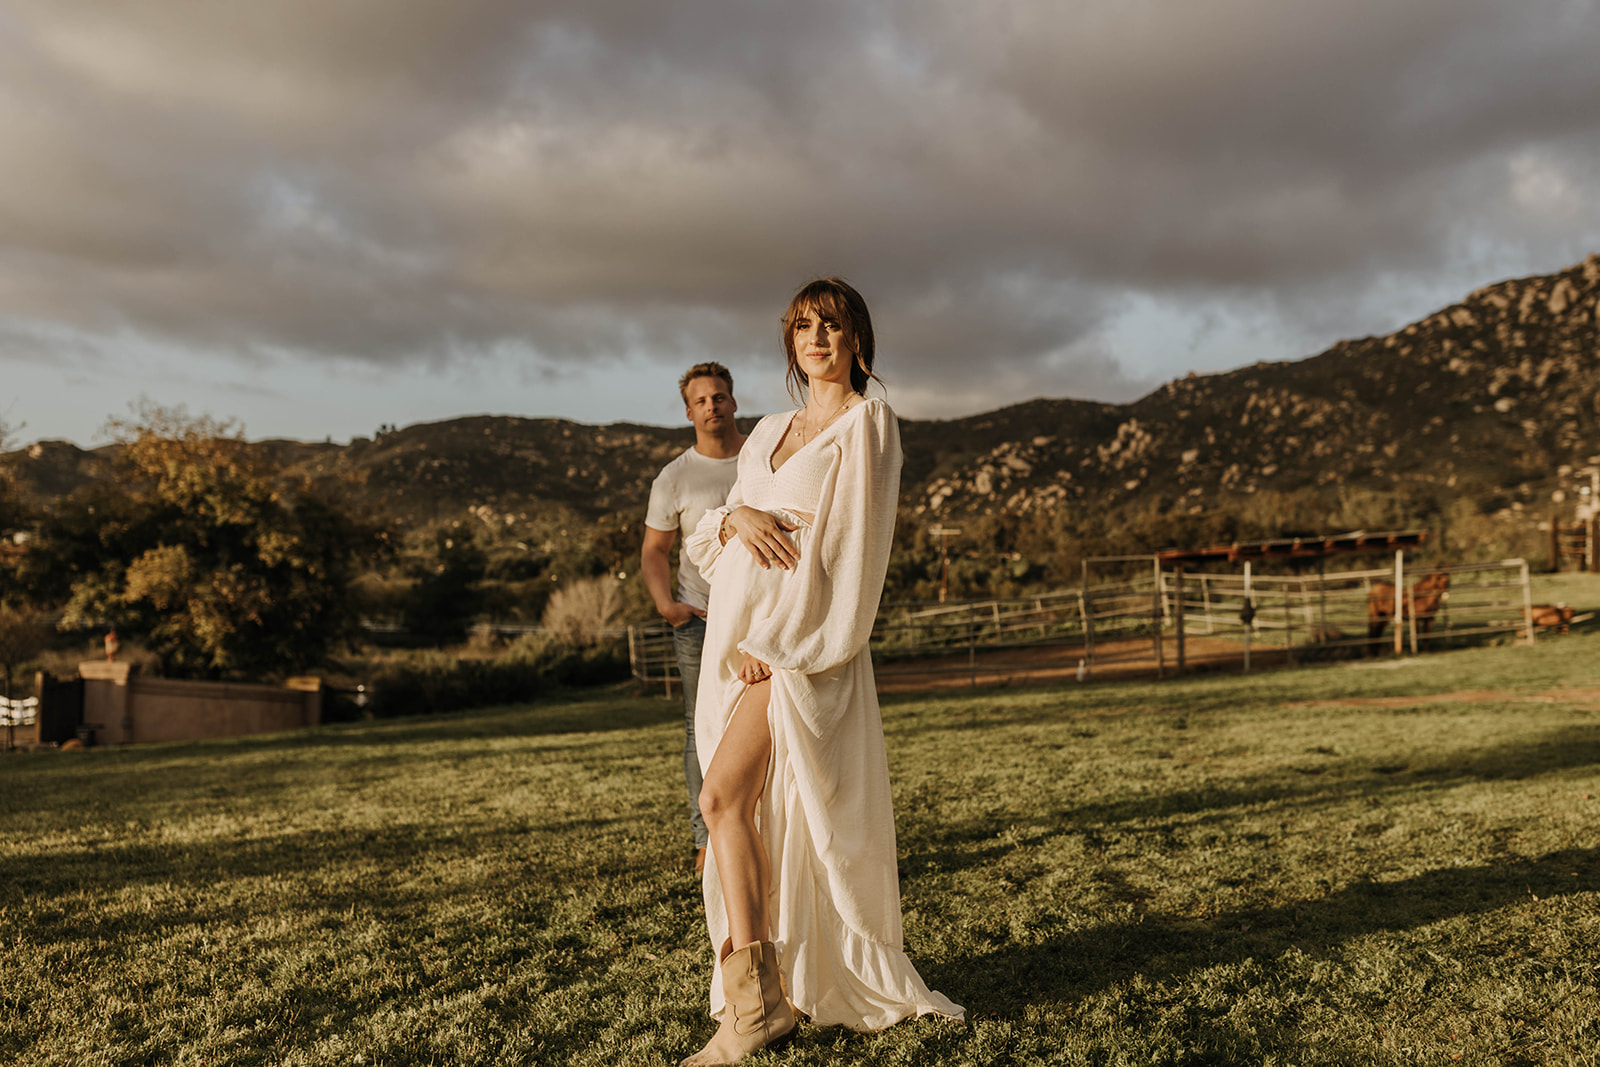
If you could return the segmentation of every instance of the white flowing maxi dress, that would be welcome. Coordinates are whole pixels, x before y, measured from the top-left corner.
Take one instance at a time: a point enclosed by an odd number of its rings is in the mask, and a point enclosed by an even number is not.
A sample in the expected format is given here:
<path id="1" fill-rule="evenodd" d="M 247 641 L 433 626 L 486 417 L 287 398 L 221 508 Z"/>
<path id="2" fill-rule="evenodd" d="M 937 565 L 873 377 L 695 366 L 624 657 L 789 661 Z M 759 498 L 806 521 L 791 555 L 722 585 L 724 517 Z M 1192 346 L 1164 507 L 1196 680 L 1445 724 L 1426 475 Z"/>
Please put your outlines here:
<path id="1" fill-rule="evenodd" d="M 912 1015 L 935 1013 L 961 1019 L 965 1010 L 925 985 L 903 950 L 895 832 L 885 747 L 868 645 L 885 578 L 895 517 L 902 457 L 896 417 L 886 403 L 874 398 L 853 408 L 773 471 L 771 462 L 792 415 L 770 415 L 759 423 L 740 451 L 738 478 L 724 508 L 709 510 L 684 547 L 711 585 L 696 718 L 696 745 L 705 771 L 746 685 L 736 675 L 744 651 L 771 666 L 769 715 L 772 761 L 757 820 L 771 862 L 771 930 L 793 1002 L 816 1023 L 877 1031 Z M 723 515 L 740 503 L 773 513 L 801 526 L 791 536 L 801 556 L 792 570 L 762 569 L 734 538 L 721 547 L 716 532 Z M 714 852 L 708 855 L 703 888 L 711 945 L 720 946 L 728 932 Z M 723 997 L 719 969 L 709 986 L 712 1014 L 721 1016 Z"/>

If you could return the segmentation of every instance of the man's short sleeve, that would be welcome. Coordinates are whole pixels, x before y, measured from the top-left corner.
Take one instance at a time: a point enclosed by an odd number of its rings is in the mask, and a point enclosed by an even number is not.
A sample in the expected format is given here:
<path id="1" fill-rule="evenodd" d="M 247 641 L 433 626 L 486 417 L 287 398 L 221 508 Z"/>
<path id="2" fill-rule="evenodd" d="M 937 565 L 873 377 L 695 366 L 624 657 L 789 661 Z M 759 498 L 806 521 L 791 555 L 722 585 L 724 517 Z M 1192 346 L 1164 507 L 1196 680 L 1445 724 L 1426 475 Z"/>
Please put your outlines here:
<path id="1" fill-rule="evenodd" d="M 656 476 L 650 492 L 645 523 L 648 528 L 663 532 L 678 532 L 681 512 L 678 501 L 677 481 L 674 475 L 674 465 L 669 465 Z"/>

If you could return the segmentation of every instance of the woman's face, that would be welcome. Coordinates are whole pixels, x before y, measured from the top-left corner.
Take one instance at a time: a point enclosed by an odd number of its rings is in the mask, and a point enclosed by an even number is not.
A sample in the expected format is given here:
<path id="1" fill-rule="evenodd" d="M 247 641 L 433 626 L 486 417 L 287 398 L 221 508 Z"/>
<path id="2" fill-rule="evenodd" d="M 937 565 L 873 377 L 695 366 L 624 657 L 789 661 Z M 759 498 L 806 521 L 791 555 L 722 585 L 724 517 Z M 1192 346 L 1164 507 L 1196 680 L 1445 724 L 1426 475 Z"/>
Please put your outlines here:
<path id="1" fill-rule="evenodd" d="M 798 367 L 812 382 L 827 381 L 849 384 L 855 351 L 843 323 L 825 315 L 814 307 L 801 312 L 794 321 L 792 339 Z"/>

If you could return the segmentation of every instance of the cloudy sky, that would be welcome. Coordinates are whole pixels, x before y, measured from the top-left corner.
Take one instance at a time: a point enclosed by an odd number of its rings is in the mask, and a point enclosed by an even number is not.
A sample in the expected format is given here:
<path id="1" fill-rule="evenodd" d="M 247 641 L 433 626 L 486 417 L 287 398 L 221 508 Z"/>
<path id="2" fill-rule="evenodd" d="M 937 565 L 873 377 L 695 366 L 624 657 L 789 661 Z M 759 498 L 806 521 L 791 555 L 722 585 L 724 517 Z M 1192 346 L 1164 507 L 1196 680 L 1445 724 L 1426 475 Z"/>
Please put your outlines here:
<path id="1" fill-rule="evenodd" d="M 891 401 L 904 415 L 956 416 L 1042 395 L 1128 400 L 1175 375 L 1309 355 L 1341 337 L 1388 331 L 1497 278 L 1563 268 L 1600 246 L 1600 12 L 1591 0 L 1074 0 L 885 0 L 881 2 L 392 0 L 223 4 L 168 0 L 0 0 L 0 415 L 18 441 L 64 437 L 87 445 L 137 398 L 242 421 L 250 437 L 348 438 L 376 428 L 485 412 L 673 424 L 683 416 L 672 383 L 688 362 L 715 357 L 731 365 L 747 413 L 782 405 L 777 318 L 794 287 L 816 273 L 850 277 L 872 304 Z"/>

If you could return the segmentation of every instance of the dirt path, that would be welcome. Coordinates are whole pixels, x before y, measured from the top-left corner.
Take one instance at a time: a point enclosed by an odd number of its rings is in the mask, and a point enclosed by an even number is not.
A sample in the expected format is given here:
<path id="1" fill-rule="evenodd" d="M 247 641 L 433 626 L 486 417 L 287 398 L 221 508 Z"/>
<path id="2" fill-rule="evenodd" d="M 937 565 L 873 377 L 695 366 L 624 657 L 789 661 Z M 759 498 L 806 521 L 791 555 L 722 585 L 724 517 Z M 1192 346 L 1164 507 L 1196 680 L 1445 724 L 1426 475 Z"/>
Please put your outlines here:
<path id="1" fill-rule="evenodd" d="M 918 693 L 984 687 L 1056 684 L 1075 680 L 1086 651 L 1082 645 L 1054 645 L 978 651 L 970 657 L 965 651 L 914 659 L 900 659 L 874 664 L 879 693 Z M 1365 697 L 1298 702 L 1289 706 L 1310 708 L 1348 706 L 1399 707 L 1452 702 L 1569 703 L 1600 706 L 1600 688 L 1550 689 L 1536 693 L 1489 690 L 1472 690 L 1413 696 Z M 1125 680 L 1173 673 L 1177 667 L 1174 643 L 1165 639 L 1159 659 L 1154 641 L 1148 638 L 1095 642 L 1095 664 L 1086 667 L 1085 681 Z M 1186 673 L 1217 670 L 1243 671 L 1242 650 L 1238 642 L 1191 635 L 1186 640 Z M 1252 667 L 1282 667 L 1287 657 L 1281 648 L 1252 653 Z"/>
<path id="2" fill-rule="evenodd" d="M 880 693 L 907 693 L 990 686 L 1052 684 L 1076 679 L 1080 662 L 1086 658 L 1085 647 L 1076 644 L 978 650 L 970 657 L 965 651 L 921 658 L 891 660 L 873 665 Z M 1086 680 L 1101 681 L 1157 676 L 1177 670 L 1175 642 L 1169 637 L 1163 640 L 1159 658 L 1154 640 L 1147 638 L 1096 641 L 1094 665 L 1086 665 Z M 1242 648 L 1237 642 L 1191 635 L 1186 640 L 1186 670 L 1191 671 L 1221 669 L 1242 670 Z M 1252 666 L 1279 666 L 1286 660 L 1282 649 L 1252 653 Z"/>

